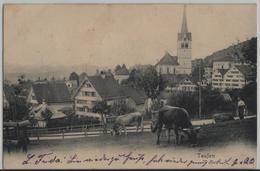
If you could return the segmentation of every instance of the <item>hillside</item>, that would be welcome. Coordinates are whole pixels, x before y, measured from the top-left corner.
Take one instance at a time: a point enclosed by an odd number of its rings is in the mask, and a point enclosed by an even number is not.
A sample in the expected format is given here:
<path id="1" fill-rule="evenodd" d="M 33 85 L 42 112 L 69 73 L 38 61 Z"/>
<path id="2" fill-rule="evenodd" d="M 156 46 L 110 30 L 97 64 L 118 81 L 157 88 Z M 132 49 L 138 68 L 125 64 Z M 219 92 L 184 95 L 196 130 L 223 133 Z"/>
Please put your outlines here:
<path id="1" fill-rule="evenodd" d="M 224 49 L 217 51 L 210 55 L 205 57 L 204 59 L 204 63 L 207 65 L 212 65 L 212 61 L 215 60 L 219 60 L 227 58 L 228 56 L 234 59 L 239 58 L 243 58 L 242 51 L 243 48 L 249 45 L 249 42 L 253 40 L 255 38 L 252 38 L 252 39 L 244 41 L 234 45 L 232 45 Z"/>

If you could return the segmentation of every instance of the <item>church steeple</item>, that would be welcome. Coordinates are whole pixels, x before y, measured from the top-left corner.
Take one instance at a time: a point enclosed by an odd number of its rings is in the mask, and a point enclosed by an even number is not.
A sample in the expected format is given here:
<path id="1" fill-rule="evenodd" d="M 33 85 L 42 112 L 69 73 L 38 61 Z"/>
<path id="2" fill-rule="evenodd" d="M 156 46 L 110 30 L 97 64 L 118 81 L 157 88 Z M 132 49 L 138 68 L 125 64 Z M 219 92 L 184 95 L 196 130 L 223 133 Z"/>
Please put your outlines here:
<path id="1" fill-rule="evenodd" d="M 188 31 L 186 13 L 186 5 L 184 5 L 182 20 L 181 32 L 178 33 L 177 45 L 177 49 L 178 63 L 180 64 L 179 69 L 179 73 L 190 74 L 191 72 L 191 67 L 192 49 L 192 33 Z"/>
<path id="2" fill-rule="evenodd" d="M 186 12 L 186 5 L 184 5 L 183 16 L 182 24 L 181 33 L 187 33 L 188 31 L 187 25 Z"/>

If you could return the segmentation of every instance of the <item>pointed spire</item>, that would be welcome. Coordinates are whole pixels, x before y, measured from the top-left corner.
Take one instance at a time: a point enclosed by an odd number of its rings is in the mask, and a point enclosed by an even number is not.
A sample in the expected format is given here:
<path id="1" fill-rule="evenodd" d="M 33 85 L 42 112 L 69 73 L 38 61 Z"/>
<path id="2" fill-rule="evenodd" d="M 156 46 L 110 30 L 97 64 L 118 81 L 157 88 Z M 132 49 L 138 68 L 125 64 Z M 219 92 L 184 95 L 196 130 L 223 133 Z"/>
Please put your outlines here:
<path id="1" fill-rule="evenodd" d="M 186 12 L 186 5 L 184 5 L 183 18 L 182 24 L 181 33 L 187 33 L 188 31 L 187 25 Z"/>

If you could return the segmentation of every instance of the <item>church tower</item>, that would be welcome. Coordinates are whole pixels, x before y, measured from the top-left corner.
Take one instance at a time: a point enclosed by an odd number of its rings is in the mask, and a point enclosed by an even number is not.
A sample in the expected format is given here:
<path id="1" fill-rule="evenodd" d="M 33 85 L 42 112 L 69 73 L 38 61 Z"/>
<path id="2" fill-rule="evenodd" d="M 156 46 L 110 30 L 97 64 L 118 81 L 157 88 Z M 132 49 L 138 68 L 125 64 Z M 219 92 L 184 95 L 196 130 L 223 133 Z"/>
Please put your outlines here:
<path id="1" fill-rule="evenodd" d="M 192 66 L 191 64 L 192 56 L 192 36 L 191 32 L 188 32 L 187 22 L 186 15 L 186 4 L 184 7 L 182 25 L 181 30 L 182 31 L 178 33 L 177 48 L 178 63 L 180 64 L 179 67 L 179 73 L 182 74 L 191 74 L 191 70 Z"/>

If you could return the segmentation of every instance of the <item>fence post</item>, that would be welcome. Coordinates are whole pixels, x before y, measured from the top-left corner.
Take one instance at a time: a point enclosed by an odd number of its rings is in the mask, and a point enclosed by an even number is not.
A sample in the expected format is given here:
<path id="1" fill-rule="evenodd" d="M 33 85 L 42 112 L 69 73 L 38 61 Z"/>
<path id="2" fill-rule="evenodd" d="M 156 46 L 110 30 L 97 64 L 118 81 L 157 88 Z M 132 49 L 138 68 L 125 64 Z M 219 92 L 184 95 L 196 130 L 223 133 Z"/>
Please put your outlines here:
<path id="1" fill-rule="evenodd" d="M 38 128 L 37 127 L 36 133 L 37 131 L 37 138 L 38 144 L 40 140 Z"/>
<path id="2" fill-rule="evenodd" d="M 62 139 L 64 139 L 64 130 L 62 130 Z"/>
<path id="3" fill-rule="evenodd" d="M 85 134 L 85 138 L 87 135 L 87 125 L 85 125 L 85 130 L 84 128 Z"/>

